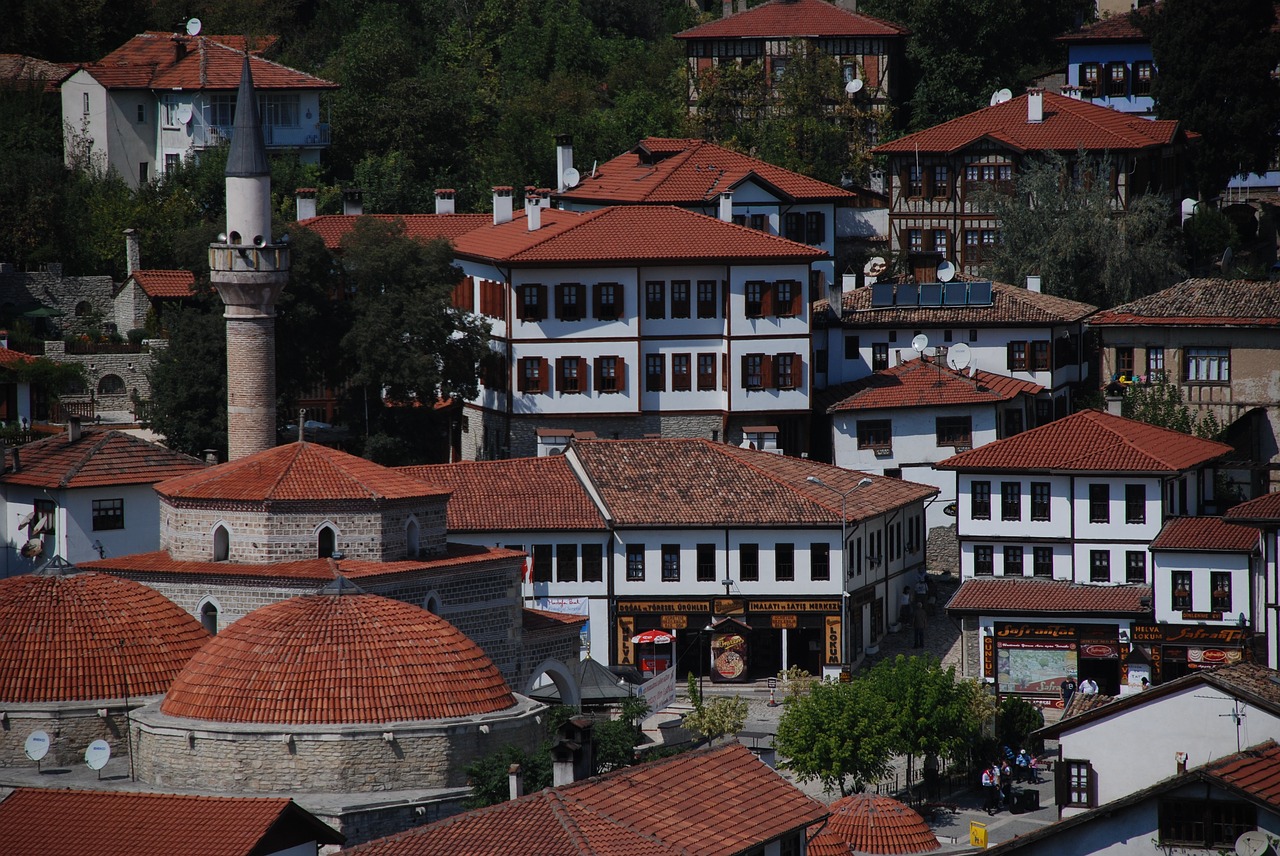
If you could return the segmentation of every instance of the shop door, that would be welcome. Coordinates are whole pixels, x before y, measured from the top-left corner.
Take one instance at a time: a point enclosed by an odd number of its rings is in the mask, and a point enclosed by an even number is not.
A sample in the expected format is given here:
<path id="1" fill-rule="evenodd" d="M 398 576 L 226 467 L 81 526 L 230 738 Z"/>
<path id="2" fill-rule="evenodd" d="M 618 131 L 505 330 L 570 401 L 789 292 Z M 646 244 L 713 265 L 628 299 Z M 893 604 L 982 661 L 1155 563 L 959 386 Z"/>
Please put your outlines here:
<path id="1" fill-rule="evenodd" d="M 753 629 L 748 640 L 750 654 L 748 662 L 748 675 L 753 680 L 775 676 L 782 670 L 781 630 L 773 629 Z"/>
<path id="2" fill-rule="evenodd" d="M 823 651 L 824 632 L 822 628 L 813 628 L 801 627 L 788 630 L 787 638 L 787 661 L 790 666 L 801 668 L 811 675 L 821 675 L 823 666 Z"/>

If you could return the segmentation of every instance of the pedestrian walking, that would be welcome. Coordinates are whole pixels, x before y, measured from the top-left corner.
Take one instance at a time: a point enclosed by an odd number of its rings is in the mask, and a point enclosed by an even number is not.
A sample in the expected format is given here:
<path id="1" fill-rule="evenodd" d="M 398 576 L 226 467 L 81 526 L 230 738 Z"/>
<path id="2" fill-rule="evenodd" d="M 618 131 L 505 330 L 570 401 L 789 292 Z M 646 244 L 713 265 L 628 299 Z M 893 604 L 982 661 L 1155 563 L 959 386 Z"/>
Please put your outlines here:
<path id="1" fill-rule="evenodd" d="M 994 815 L 997 809 L 998 789 L 998 767 L 995 763 L 983 769 L 982 775 L 982 784 L 984 796 L 984 809 L 988 815 Z"/>
<path id="2" fill-rule="evenodd" d="M 1013 774 L 1011 764 L 1007 760 L 1002 763 L 999 773 L 999 781 L 1000 799 L 1001 805 L 1005 808 L 1011 808 L 1013 803 L 1012 782 Z"/>
<path id="3" fill-rule="evenodd" d="M 922 600 L 917 599 L 914 605 L 912 615 L 912 624 L 914 632 L 914 648 L 921 649 L 925 647 L 925 632 L 927 628 L 927 619 L 925 606 Z"/>
<path id="4" fill-rule="evenodd" d="M 1020 750 L 1015 759 L 1015 777 L 1016 781 L 1021 782 L 1027 781 L 1029 777 L 1030 761 L 1030 756 L 1025 748 Z"/>
<path id="5" fill-rule="evenodd" d="M 1072 697 L 1076 691 L 1077 687 L 1074 675 L 1070 675 L 1062 681 L 1060 687 L 1064 711 L 1069 704 Z"/>
<path id="6" fill-rule="evenodd" d="M 1041 784 L 1042 780 L 1039 773 L 1040 767 L 1039 757 L 1031 756 L 1029 764 L 1029 769 L 1030 781 L 1034 784 Z"/>
<path id="7" fill-rule="evenodd" d="M 1096 695 L 1099 691 L 1099 685 L 1091 678 L 1085 678 L 1079 685 L 1079 692 L 1083 695 Z"/>
<path id="8" fill-rule="evenodd" d="M 899 600 L 899 622 L 904 628 L 909 625 L 912 619 L 912 595 L 910 586 L 904 586 L 902 593 Z"/>

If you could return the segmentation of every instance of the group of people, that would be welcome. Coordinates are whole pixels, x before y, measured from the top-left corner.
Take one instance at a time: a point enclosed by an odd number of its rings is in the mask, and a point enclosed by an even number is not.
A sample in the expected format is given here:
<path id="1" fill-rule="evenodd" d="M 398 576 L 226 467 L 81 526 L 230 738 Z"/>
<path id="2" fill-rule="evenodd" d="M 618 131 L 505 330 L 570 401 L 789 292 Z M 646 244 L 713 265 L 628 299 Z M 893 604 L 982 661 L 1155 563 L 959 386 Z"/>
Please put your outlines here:
<path id="1" fill-rule="evenodd" d="M 982 772 L 982 784 L 984 795 L 984 809 L 989 815 L 993 815 L 1003 808 L 1012 808 L 1014 803 L 1013 783 L 1018 782 L 1041 783 L 1038 759 L 1023 748 L 1015 755 L 1010 747 L 1006 745 L 1003 749 L 1004 757 L 997 759 Z"/>
<path id="2" fill-rule="evenodd" d="M 1095 695 L 1099 693 L 1099 685 L 1091 678 L 1087 677 L 1078 684 L 1075 679 L 1075 675 L 1070 675 L 1060 684 L 1060 689 L 1064 710 L 1067 706 L 1077 691 L 1082 695 Z"/>
<path id="3" fill-rule="evenodd" d="M 920 649 L 925 648 L 925 634 L 928 624 L 928 614 L 932 611 L 930 607 L 935 600 L 935 596 L 930 590 L 931 584 L 925 571 L 921 569 L 914 587 L 909 585 L 904 587 L 900 598 L 899 621 L 902 626 L 910 626 L 914 631 L 913 648 Z"/>

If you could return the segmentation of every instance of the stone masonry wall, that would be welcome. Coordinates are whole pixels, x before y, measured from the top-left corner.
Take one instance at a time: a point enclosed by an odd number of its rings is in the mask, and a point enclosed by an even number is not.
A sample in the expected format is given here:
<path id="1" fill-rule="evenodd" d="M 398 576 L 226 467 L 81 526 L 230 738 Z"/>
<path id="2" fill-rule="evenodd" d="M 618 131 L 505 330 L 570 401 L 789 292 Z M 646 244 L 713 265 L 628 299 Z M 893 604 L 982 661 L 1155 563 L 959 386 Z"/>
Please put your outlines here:
<path id="1" fill-rule="evenodd" d="M 581 636 L 578 626 L 567 625 L 561 628 L 542 631 L 535 635 L 525 635 L 524 640 L 525 661 L 527 665 L 526 672 L 519 677 L 520 684 L 512 689 L 525 694 L 530 688 L 530 682 L 537 677 L 533 670 L 548 660 L 554 660 L 566 666 L 580 658 Z"/>
<path id="2" fill-rule="evenodd" d="M 67 402 L 87 401 L 92 397 L 99 411 L 128 411 L 132 409 L 132 393 L 146 401 L 151 395 L 149 376 L 156 359 L 153 350 L 145 350 L 139 353 L 115 354 L 102 353 L 90 354 L 67 354 L 65 343 L 59 340 L 52 340 L 45 343 L 45 356 L 54 362 L 79 364 L 84 368 L 86 393 L 61 396 Z M 101 381 L 106 375 L 115 375 L 124 382 L 124 392 L 117 394 L 104 394 L 99 392 Z M 168 343 L 161 340 L 147 340 L 147 347 L 153 349 L 166 347 Z"/>
<path id="3" fill-rule="evenodd" d="M 19 705 L 9 702 L 4 703 L 5 717 L 0 723 L 0 768 L 15 766 L 29 767 L 35 765 L 25 754 L 25 743 L 29 735 L 38 730 L 44 730 L 50 737 L 50 751 L 40 764 L 46 769 L 83 765 L 85 749 L 96 739 L 108 741 L 113 756 L 128 756 L 123 698 L 98 702 L 54 703 Z M 131 710 L 155 698 L 130 700 Z M 109 713 L 105 720 L 96 713 L 99 707 L 107 709 Z"/>
<path id="4" fill-rule="evenodd" d="M 669 415 L 649 413 L 631 416 L 598 416 L 512 417 L 511 422 L 510 450 L 507 456 L 512 458 L 531 457 L 537 454 L 537 430 L 550 428 L 582 432 L 593 432 L 601 439 L 638 439 L 648 435 L 676 438 L 691 438 L 722 439 L 722 418 L 714 414 L 683 414 Z M 506 419 L 496 414 L 469 408 L 465 413 L 468 430 L 462 434 L 462 456 L 466 461 L 484 458 L 484 441 L 486 430 L 501 429 Z"/>
<path id="5" fill-rule="evenodd" d="M 227 407 L 229 460 L 235 460 L 276 446 L 276 378 L 274 317 L 260 318 L 227 318 L 226 331 L 227 347 L 228 399 Z"/>
<path id="6" fill-rule="evenodd" d="M 956 524 L 942 527 L 936 527 L 930 530 L 926 539 L 926 569 L 935 572 L 949 571 L 954 575 L 959 575 L 959 547 Z"/>
<path id="7" fill-rule="evenodd" d="M 13 316 L 43 306 L 60 310 L 64 314 L 56 319 L 57 329 L 66 333 L 86 332 L 90 327 L 114 320 L 113 296 L 115 285 L 110 276 L 62 276 L 61 265 L 48 265 L 43 272 L 0 272 L 0 314 Z M 76 315 L 76 306 L 89 303 L 89 314 Z M 128 332 L 122 329 L 121 335 Z"/>

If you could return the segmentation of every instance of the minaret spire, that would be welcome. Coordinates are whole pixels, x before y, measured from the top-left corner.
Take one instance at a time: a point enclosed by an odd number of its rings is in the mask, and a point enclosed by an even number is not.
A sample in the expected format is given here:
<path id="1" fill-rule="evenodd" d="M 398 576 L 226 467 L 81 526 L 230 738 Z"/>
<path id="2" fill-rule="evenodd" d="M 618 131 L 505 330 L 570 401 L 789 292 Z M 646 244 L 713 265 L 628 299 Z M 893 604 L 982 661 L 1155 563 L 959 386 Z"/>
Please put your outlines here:
<path id="1" fill-rule="evenodd" d="M 269 166 L 262 137 L 261 126 L 255 98 L 249 55 L 245 54 L 237 100 L 237 107 L 230 150 L 225 171 L 226 177 L 252 177 L 269 175 Z M 244 109 L 244 105 L 252 105 L 252 109 Z"/>

